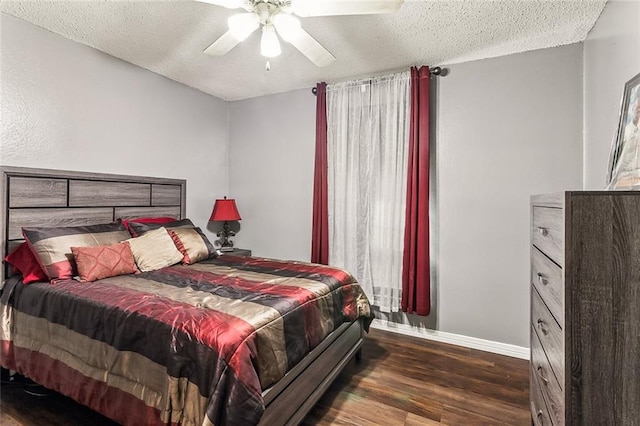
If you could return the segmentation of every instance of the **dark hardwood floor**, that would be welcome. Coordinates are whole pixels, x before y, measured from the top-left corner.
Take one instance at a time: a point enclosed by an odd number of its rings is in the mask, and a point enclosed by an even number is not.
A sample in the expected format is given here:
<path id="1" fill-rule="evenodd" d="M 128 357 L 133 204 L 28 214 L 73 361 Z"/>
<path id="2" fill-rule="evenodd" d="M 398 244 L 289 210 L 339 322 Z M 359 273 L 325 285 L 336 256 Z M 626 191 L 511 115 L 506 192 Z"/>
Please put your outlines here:
<path id="1" fill-rule="evenodd" d="M 306 418 L 304 425 L 430 425 L 434 424 L 459 425 L 530 425 L 528 406 L 528 361 L 372 329 L 365 341 L 362 360 L 358 363 L 352 361 Z M 21 385 L 2 386 L 0 397 L 0 422 L 3 426 L 14 425 L 73 425 L 110 426 L 114 423 L 58 394 L 45 397 L 36 397 L 24 393 Z"/>
<path id="2" fill-rule="evenodd" d="M 481 425 L 493 424 L 508 425 L 530 425 L 528 361 L 373 329 L 365 342 L 362 361 L 348 366 L 308 416 L 304 424 L 311 425 L 348 424 L 359 425 L 369 424 L 392 425 Z"/>

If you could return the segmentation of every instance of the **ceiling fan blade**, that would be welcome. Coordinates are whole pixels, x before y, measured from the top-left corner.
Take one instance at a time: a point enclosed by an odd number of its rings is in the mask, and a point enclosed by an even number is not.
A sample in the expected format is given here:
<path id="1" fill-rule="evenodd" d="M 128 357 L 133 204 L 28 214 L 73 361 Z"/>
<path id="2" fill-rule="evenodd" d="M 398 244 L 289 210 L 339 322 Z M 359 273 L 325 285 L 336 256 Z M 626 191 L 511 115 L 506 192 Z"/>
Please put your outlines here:
<path id="1" fill-rule="evenodd" d="M 344 15 L 377 14 L 397 12 L 403 4 L 404 0 L 292 0 L 291 10 L 297 15 L 302 17 L 321 16 Z"/>
<path id="2" fill-rule="evenodd" d="M 327 66 L 334 62 L 336 58 L 308 33 L 299 27 L 293 29 L 289 28 L 283 31 L 282 32 L 276 23 L 276 29 L 283 39 L 291 44 L 295 47 L 317 66 L 322 67 Z"/>
<path id="3" fill-rule="evenodd" d="M 233 35 L 231 31 L 227 31 L 219 38 L 202 52 L 206 54 L 212 56 L 221 56 L 227 53 L 238 44 L 241 42 Z"/>
<path id="4" fill-rule="evenodd" d="M 247 6 L 252 8 L 250 1 L 244 0 L 195 0 L 200 2 L 205 3 L 221 6 L 231 9 L 243 8 L 247 9 Z"/>

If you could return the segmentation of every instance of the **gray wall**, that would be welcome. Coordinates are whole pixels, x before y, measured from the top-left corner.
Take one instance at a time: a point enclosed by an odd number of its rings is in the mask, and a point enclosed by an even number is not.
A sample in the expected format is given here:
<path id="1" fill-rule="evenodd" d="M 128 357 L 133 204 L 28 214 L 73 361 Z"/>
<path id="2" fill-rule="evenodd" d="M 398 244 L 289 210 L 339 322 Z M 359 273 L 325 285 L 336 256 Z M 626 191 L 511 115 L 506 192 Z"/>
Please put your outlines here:
<path id="1" fill-rule="evenodd" d="M 451 74 L 439 80 L 436 151 L 438 167 L 437 183 L 439 227 L 438 254 L 439 280 L 433 312 L 430 318 L 396 316 L 395 320 L 453 333 L 528 347 L 529 195 L 537 193 L 580 188 L 582 184 L 582 46 L 578 44 L 450 66 Z M 230 135 L 232 142 L 230 161 L 232 195 L 242 201 L 241 213 L 247 220 L 237 238 L 239 245 L 254 249 L 258 255 L 309 260 L 315 119 L 315 98 L 306 90 L 232 103 L 230 110 Z"/>
<path id="2" fill-rule="evenodd" d="M 450 75 L 440 80 L 437 150 L 438 166 L 439 241 L 438 330 L 528 347 L 529 335 L 529 196 L 533 194 L 580 188 L 582 183 L 582 45 L 565 46 L 450 66 Z"/>
<path id="3" fill-rule="evenodd" d="M 624 83 L 640 72 L 640 1 L 630 1 L 610 0 L 584 43 L 584 149 L 585 153 L 584 182 L 585 189 L 600 189 L 604 188 L 609 154 L 613 138 L 617 129 Z"/>
<path id="4" fill-rule="evenodd" d="M 312 214 L 312 197 L 315 144 L 315 96 L 307 89 L 230 103 L 230 139 L 232 143 L 230 149 L 230 196 L 235 197 L 242 217 L 241 230 L 235 238 L 236 246 L 252 248 L 254 255 L 306 261 L 310 261 Z"/>
<path id="5" fill-rule="evenodd" d="M 216 195 L 224 193 L 228 187 L 228 103 L 97 51 L 5 14 L 1 14 L 1 61 L 2 79 L 0 164 L 5 165 L 167 177 L 188 179 L 187 213 L 200 227 L 206 225 Z"/>

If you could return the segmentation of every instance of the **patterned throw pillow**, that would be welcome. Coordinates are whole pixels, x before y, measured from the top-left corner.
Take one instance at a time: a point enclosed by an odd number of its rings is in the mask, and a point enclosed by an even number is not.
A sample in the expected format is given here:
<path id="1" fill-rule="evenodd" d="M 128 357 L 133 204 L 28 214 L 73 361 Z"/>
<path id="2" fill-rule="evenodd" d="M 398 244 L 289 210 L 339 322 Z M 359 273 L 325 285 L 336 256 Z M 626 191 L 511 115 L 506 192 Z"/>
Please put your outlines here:
<path id="1" fill-rule="evenodd" d="M 217 255 L 214 247 L 203 233 L 200 228 L 174 228 L 172 229 L 167 229 L 178 249 L 183 255 L 182 263 L 187 264 L 191 264 L 214 257 Z"/>
<path id="2" fill-rule="evenodd" d="M 162 227 L 155 230 L 150 231 L 139 237 L 133 238 L 126 240 L 129 243 L 137 265 L 140 270 L 144 272 L 160 269 L 180 262 L 183 258 L 183 254 L 179 251 L 165 228 Z"/>
<path id="3" fill-rule="evenodd" d="M 21 230 L 39 264 L 50 280 L 65 279 L 71 279 L 76 272 L 74 259 L 70 247 L 87 247 L 113 244 L 123 241 L 130 237 L 129 233 L 120 221 L 112 223 L 86 226 L 64 227 L 28 227 Z"/>
<path id="4" fill-rule="evenodd" d="M 38 263 L 36 258 L 26 242 L 19 245 L 18 248 L 5 257 L 5 261 L 11 265 L 17 271 L 22 274 L 23 280 L 23 284 L 28 284 L 34 282 L 45 281 L 49 281 L 47 276 Z"/>
<path id="5" fill-rule="evenodd" d="M 128 221 L 128 226 L 131 232 L 132 236 L 140 236 L 150 231 L 163 227 L 167 229 L 184 228 L 195 228 L 195 226 L 191 220 L 186 219 L 162 223 L 141 223 L 134 221 Z"/>
<path id="6" fill-rule="evenodd" d="M 114 276 L 136 273 L 139 273 L 130 246 L 128 242 L 124 242 L 105 246 L 87 247 L 71 247 L 77 267 L 80 281 L 93 281 Z"/>

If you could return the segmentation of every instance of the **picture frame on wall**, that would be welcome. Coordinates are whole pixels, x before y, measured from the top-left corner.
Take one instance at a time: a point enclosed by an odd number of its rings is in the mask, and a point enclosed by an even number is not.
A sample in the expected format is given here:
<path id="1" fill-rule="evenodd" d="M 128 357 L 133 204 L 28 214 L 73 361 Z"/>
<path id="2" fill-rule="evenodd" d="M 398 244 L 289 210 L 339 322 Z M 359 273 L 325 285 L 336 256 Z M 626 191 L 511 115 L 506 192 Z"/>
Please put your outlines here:
<path id="1" fill-rule="evenodd" d="M 612 144 L 609 162 L 608 175 L 608 189 L 627 190 L 640 190 L 640 72 L 627 82 L 624 87 L 618 126 L 615 139 Z"/>

